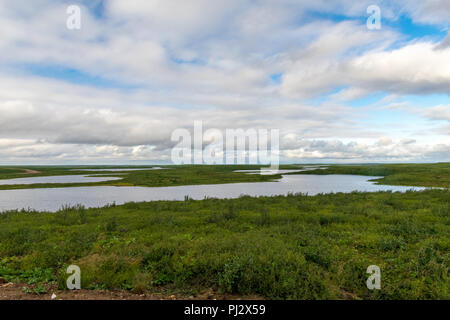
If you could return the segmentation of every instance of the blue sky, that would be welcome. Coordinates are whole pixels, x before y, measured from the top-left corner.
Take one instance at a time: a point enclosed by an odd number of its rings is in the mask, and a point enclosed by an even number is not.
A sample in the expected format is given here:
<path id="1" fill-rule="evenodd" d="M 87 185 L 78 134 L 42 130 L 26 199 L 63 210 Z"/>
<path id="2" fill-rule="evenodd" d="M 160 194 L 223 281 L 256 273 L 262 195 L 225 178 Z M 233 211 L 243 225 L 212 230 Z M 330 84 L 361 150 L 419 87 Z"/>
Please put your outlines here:
<path id="1" fill-rule="evenodd" d="M 132 162 L 137 161 L 170 162 L 171 132 L 178 128 L 191 128 L 194 121 L 201 120 L 208 128 L 275 128 L 281 130 L 282 162 L 422 162 L 450 160 L 450 39 L 449 35 L 450 10 L 445 1 L 377 1 L 381 11 L 381 30 L 368 30 L 366 23 L 369 15 L 366 10 L 373 2 L 344 0 L 308 2 L 219 0 L 213 3 L 205 0 L 182 1 L 142 0 L 55 1 L 43 0 L 31 6 L 24 0 L 13 2 L 0 0 L 0 26 L 7 36 L 0 41 L 0 88 L 0 154 L 5 162 L 92 163 L 107 161 Z M 79 5 L 81 26 L 78 31 L 66 28 L 68 5 Z"/>
<path id="2" fill-rule="evenodd" d="M 110 79 L 97 75 L 90 74 L 85 71 L 68 67 L 55 65 L 29 64 L 16 66 L 20 70 L 31 76 L 47 78 L 66 82 L 79 85 L 103 88 L 107 88 L 130 89 L 137 88 L 137 86 L 129 84 L 123 84 L 115 80 Z"/>

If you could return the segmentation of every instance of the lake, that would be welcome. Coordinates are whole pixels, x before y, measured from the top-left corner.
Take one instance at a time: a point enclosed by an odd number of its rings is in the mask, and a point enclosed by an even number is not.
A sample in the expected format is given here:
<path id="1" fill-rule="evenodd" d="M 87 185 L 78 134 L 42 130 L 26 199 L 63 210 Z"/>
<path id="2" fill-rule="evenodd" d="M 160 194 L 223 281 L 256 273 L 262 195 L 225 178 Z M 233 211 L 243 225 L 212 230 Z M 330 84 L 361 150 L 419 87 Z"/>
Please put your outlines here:
<path id="1" fill-rule="evenodd" d="M 119 177 L 101 177 L 100 175 L 96 176 L 71 175 L 70 175 L 63 176 L 55 176 L 33 177 L 24 178 L 8 179 L 0 179 L 0 185 L 26 185 L 37 184 L 70 183 L 89 183 L 119 180 L 124 179 Z"/>
<path id="2" fill-rule="evenodd" d="M 288 169 L 282 170 L 284 169 L 278 170 L 269 169 L 251 170 L 235 170 L 234 172 L 251 174 L 268 175 L 282 174 L 289 173 L 307 171 L 314 170 L 320 168 L 314 168 L 310 169 Z"/>
<path id="3" fill-rule="evenodd" d="M 366 192 L 387 191 L 387 190 L 404 192 L 408 190 L 424 190 L 425 188 L 416 187 L 376 185 L 368 180 L 379 178 L 370 176 L 342 175 L 285 175 L 279 181 L 273 182 L 242 183 L 161 187 L 120 187 L 108 186 L 86 187 L 4 190 L 0 191 L 0 211 L 29 208 L 41 211 L 56 211 L 64 205 L 72 205 L 81 204 L 87 207 L 100 207 L 111 203 L 122 204 L 128 202 L 135 202 L 165 200 L 184 200 L 185 195 L 198 201 L 207 197 L 214 198 L 236 198 L 242 195 L 257 196 L 265 196 L 286 195 L 290 193 L 306 193 L 310 195 L 324 193 L 362 191 Z"/>

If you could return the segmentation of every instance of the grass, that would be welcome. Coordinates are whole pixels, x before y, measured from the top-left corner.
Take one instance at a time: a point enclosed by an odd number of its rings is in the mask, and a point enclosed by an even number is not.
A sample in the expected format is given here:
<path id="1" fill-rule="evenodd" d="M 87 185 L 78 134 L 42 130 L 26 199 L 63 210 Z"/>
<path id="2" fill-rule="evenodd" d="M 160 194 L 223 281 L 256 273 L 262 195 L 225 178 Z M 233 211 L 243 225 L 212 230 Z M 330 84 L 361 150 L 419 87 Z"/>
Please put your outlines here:
<path id="1" fill-rule="evenodd" d="M 123 289 L 135 292 L 176 293 L 188 296 L 211 288 L 217 292 L 246 296 L 252 294 L 275 299 L 338 299 L 342 298 L 369 299 L 450 299 L 450 284 L 448 276 L 450 257 L 450 163 L 431 164 L 331 166 L 327 169 L 302 173 L 307 174 L 352 174 L 382 176 L 377 182 L 385 184 L 441 187 L 445 189 L 402 193 L 380 192 L 375 193 L 323 194 L 314 196 L 298 195 L 252 198 L 191 200 L 136 203 L 92 209 L 81 207 L 63 207 L 59 212 L 12 211 L 0 214 L 0 278 L 33 286 L 24 290 L 39 294 L 45 292 L 45 284 L 56 284 L 63 290 L 68 275 L 64 272 L 69 264 L 81 266 L 83 289 Z M 165 170 L 126 172 L 123 180 L 99 184 L 153 186 L 268 181 L 280 177 L 243 174 L 232 172 L 239 169 L 256 169 L 260 166 L 180 166 Z M 369 291 L 366 286 L 368 265 L 377 265 L 381 268 L 382 290 Z M 40 172 L 24 176 L 75 174 L 91 174 L 83 171 L 69 171 L 74 167 L 26 167 Z M 0 167 L 0 178 L 24 177 L 22 168 Z M 282 169 L 298 168 L 301 166 L 286 166 Z"/>
<path id="2" fill-rule="evenodd" d="M 54 188 L 96 186 L 131 186 L 154 187 L 190 185 L 249 182 L 262 182 L 273 181 L 282 177 L 278 175 L 252 175 L 233 171 L 248 169 L 259 169 L 261 165 L 184 165 L 182 166 L 163 166 L 166 170 L 148 170 L 115 172 L 110 173 L 91 171 L 81 171 L 76 169 L 94 169 L 117 168 L 105 166 L 73 167 L 40 166 L 34 167 L 0 167 L 0 179 L 63 175 L 84 175 L 109 174 L 104 176 L 123 178 L 120 180 L 93 183 L 36 184 L 28 185 L 0 185 L 0 190 L 43 188 Z M 450 188 L 450 163 L 439 163 L 435 164 L 383 164 L 346 166 L 340 165 L 330 165 L 328 168 L 289 174 L 347 174 L 377 176 L 383 177 L 373 181 L 378 184 L 429 187 L 439 187 Z M 303 165 L 281 165 L 279 169 L 301 169 Z M 25 168 L 40 172 L 32 174 L 24 174 Z M 119 166 L 118 168 L 134 168 L 129 166 Z M 144 165 L 138 168 L 145 168 Z"/>
<path id="3" fill-rule="evenodd" d="M 421 192 L 394 193 L 388 192 L 317 195 L 313 197 L 304 195 L 253 198 L 246 197 L 230 200 L 209 199 L 197 201 L 129 203 L 124 205 L 93 209 L 65 207 L 57 213 L 9 212 L 0 215 L 0 275 L 10 281 L 37 283 L 56 282 L 63 290 L 67 276 L 65 272 L 68 265 L 75 264 L 81 267 L 82 289 L 124 289 L 136 292 L 170 292 L 190 295 L 209 288 L 219 292 L 243 295 L 254 294 L 276 299 L 329 299 L 349 297 L 364 299 L 449 299 L 450 227 L 450 192 L 446 190 L 428 190 Z M 366 270 L 369 265 L 379 265 L 382 273 L 382 290 L 371 291 L 366 288 Z"/>
<path id="4" fill-rule="evenodd" d="M 244 173 L 234 172 L 235 170 L 254 169 L 259 169 L 261 165 L 219 165 L 215 166 L 201 165 L 185 165 L 181 166 L 164 166 L 165 170 L 160 170 L 118 171 L 113 173 L 90 171 L 76 171 L 81 167 L 25 167 L 40 172 L 33 174 L 24 174 L 24 167 L 20 168 L 16 167 L 0 167 L 0 179 L 27 178 L 45 176 L 68 175 L 85 175 L 89 176 L 99 174 L 106 174 L 111 177 L 118 177 L 122 178 L 121 180 L 92 183 L 37 184 L 27 185 L 0 185 L 0 190 L 44 188 L 95 186 L 133 186 L 154 187 L 207 184 L 248 182 L 260 182 L 271 181 L 281 178 L 281 175 L 253 175 Z M 280 169 L 302 169 L 301 165 L 281 165 Z M 100 168 L 109 168 L 107 167 L 88 167 L 89 169 Z M 118 167 L 121 168 L 130 168 L 128 167 Z"/>

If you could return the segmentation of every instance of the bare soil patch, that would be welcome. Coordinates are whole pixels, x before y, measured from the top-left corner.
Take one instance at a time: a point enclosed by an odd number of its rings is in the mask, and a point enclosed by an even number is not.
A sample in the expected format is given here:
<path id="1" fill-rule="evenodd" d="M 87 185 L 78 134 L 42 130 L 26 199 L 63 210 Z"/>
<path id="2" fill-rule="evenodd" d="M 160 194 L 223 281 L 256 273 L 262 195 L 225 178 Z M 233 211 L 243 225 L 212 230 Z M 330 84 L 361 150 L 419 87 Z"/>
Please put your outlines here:
<path id="1" fill-rule="evenodd" d="M 29 285 L 18 283 L 0 283 L 0 300 L 239 300 L 243 299 L 254 300 L 261 300 L 264 298 L 253 295 L 249 296 L 225 295 L 214 293 L 211 289 L 194 296 L 170 295 L 151 293 L 146 293 L 138 294 L 123 290 L 112 291 L 102 290 L 79 290 L 65 291 L 59 290 L 54 286 L 46 286 L 48 292 L 40 294 L 25 292 L 23 288 L 26 287 L 30 288 Z"/>
<path id="2" fill-rule="evenodd" d="M 21 174 L 38 174 L 42 172 L 34 170 L 28 169 L 22 169 L 25 171 Z"/>

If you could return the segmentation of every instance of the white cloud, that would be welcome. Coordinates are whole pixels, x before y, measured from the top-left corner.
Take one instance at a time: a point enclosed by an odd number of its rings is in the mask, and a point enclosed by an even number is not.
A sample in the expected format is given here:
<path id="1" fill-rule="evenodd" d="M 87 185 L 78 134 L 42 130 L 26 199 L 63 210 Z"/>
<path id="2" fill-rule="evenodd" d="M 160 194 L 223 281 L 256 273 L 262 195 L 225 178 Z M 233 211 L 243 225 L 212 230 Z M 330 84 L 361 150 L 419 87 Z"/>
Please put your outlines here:
<path id="1" fill-rule="evenodd" d="M 381 91 L 398 94 L 420 94 L 441 93 L 450 94 L 450 49 L 434 50 L 436 44 L 425 42 L 420 42 L 407 45 L 401 48 L 389 51 L 373 51 L 339 62 L 321 61 L 320 68 L 313 64 L 306 64 L 304 59 L 300 59 L 286 75 L 283 84 L 283 92 L 287 95 L 300 96 L 313 94 L 319 92 L 329 92 L 335 88 L 345 86 L 351 86 L 351 91 L 346 91 L 346 95 L 354 96 L 362 92 L 377 92 Z"/>
<path id="2" fill-rule="evenodd" d="M 430 132 L 430 141 L 419 135 L 412 136 L 407 124 L 392 129 L 372 118 L 372 109 L 347 107 L 347 102 L 381 91 L 391 95 L 450 93 L 450 50 L 447 39 L 438 44 L 422 39 L 405 42 L 400 33 L 386 26 L 378 32 L 368 31 L 365 26 L 366 7 L 374 1 L 314 1 L 222 0 L 212 1 L 114 0 L 104 1 L 104 15 L 99 19 L 89 9 L 99 2 L 83 1 L 81 31 L 69 31 L 65 26 L 67 2 L 55 2 L 50 0 L 14 1 L 0 0 L 0 87 L 0 155 L 5 162 L 50 159 L 65 161 L 115 159 L 168 160 L 171 130 L 180 127 L 191 127 L 194 120 L 203 120 L 206 126 L 216 128 L 281 128 L 286 159 L 314 158 L 349 159 L 406 159 L 434 157 L 444 158 L 450 126 L 446 123 L 436 127 L 435 120 L 447 120 L 447 104 L 414 112 L 434 124 L 416 129 Z M 381 1 L 383 19 L 396 19 L 404 11 L 416 21 L 448 24 L 448 8 L 443 1 L 416 1 L 402 0 L 395 3 Z M 343 15 L 358 19 L 340 22 L 320 17 L 317 13 Z M 36 67 L 35 73 L 45 72 L 48 65 L 56 76 L 51 80 L 29 72 Z M 70 69 L 86 83 L 70 84 Z M 402 104 L 396 111 L 408 112 L 409 105 Z M 309 101 L 318 98 L 324 101 Z"/>
<path id="3" fill-rule="evenodd" d="M 338 161 L 355 162 L 364 162 L 369 161 L 373 162 L 384 161 L 390 162 L 413 161 L 432 161 L 439 157 L 444 157 L 450 154 L 450 143 L 443 143 L 435 145 L 417 144 L 412 140 L 408 141 L 403 140 L 395 142 L 387 138 L 386 141 L 372 143 L 352 141 L 347 143 L 337 140 L 299 140 L 296 148 L 283 150 L 283 155 L 291 161 L 313 161 L 334 162 Z"/>
<path id="4" fill-rule="evenodd" d="M 423 112 L 423 115 L 427 118 L 431 119 L 432 120 L 446 120 L 450 122 L 450 105 L 440 105 L 433 107 L 429 108 Z"/>

